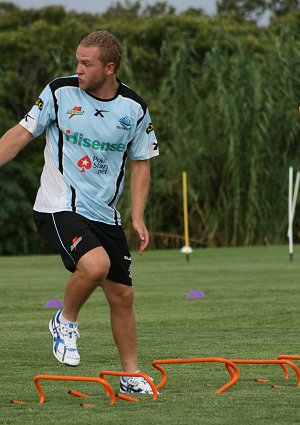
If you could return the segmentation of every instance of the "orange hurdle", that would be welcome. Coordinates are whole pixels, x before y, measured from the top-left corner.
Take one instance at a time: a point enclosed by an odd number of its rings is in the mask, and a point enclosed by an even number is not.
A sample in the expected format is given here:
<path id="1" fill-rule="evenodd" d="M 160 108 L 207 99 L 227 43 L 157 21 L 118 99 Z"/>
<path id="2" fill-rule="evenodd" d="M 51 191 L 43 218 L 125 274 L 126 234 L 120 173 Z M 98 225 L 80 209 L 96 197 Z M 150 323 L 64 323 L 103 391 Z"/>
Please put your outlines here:
<path id="1" fill-rule="evenodd" d="M 296 360 L 300 360 L 300 356 L 298 355 L 281 355 L 276 358 L 278 359 L 285 359 Z M 289 377 L 289 373 L 287 369 L 283 364 L 282 367 L 284 370 L 284 372 L 287 379 Z"/>
<path id="2" fill-rule="evenodd" d="M 147 374 L 139 372 L 134 372 L 136 373 L 130 372 L 122 372 L 114 371 L 102 370 L 100 373 L 100 378 L 103 379 L 105 375 L 118 376 L 130 376 L 130 377 L 134 376 L 143 377 L 149 384 L 152 390 L 153 394 L 153 400 L 157 400 L 158 396 L 157 388 L 154 384 L 152 380 Z M 131 397 L 130 396 L 131 400 L 128 399 L 128 396 L 124 397 L 122 395 L 118 395 L 118 397 L 124 399 L 128 401 L 138 401 L 138 400 Z"/>
<path id="3" fill-rule="evenodd" d="M 276 358 L 281 359 L 287 359 L 296 360 L 300 360 L 300 355 L 281 355 Z"/>
<path id="4" fill-rule="evenodd" d="M 298 368 L 294 363 L 289 360 L 286 360 L 282 358 L 278 358 L 273 360 L 259 359 L 231 359 L 231 361 L 235 364 L 279 364 L 282 368 L 284 372 L 285 378 L 286 379 L 288 379 L 289 375 L 286 365 L 290 366 L 293 369 L 297 376 L 297 386 L 300 386 L 300 372 Z"/>
<path id="5" fill-rule="evenodd" d="M 45 395 L 39 381 L 42 380 L 48 380 L 71 381 L 75 381 L 94 382 L 98 382 L 104 386 L 106 394 L 110 396 L 110 405 L 114 404 L 116 401 L 116 397 L 110 384 L 105 380 L 101 378 L 97 377 L 75 376 L 70 376 L 50 375 L 36 375 L 34 378 L 34 383 L 36 387 L 39 392 L 40 397 L 39 404 L 43 404 L 45 400 Z"/>
<path id="6" fill-rule="evenodd" d="M 230 387 L 237 381 L 239 376 L 239 372 L 237 366 L 230 360 L 224 358 L 214 357 L 209 358 L 198 358 L 176 359 L 172 359 L 156 360 L 152 361 L 152 366 L 159 370 L 162 376 L 162 380 L 156 387 L 157 391 L 165 385 L 167 379 L 167 375 L 165 370 L 160 366 L 163 364 L 171 364 L 188 363 L 211 362 L 217 362 L 225 364 L 231 378 L 229 382 L 216 391 L 216 393 L 222 393 Z"/>

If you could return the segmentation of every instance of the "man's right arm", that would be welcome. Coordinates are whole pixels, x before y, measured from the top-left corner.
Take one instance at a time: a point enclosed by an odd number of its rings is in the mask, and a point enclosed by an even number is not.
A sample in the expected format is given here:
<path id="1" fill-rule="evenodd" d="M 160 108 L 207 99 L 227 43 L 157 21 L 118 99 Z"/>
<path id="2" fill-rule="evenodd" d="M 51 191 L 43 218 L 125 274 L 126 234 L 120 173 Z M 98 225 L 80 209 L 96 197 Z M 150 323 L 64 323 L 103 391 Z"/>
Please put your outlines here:
<path id="1" fill-rule="evenodd" d="M 15 157 L 33 138 L 33 135 L 26 129 L 19 124 L 8 130 L 3 136 L 0 140 L 0 166 L 4 165 Z"/>

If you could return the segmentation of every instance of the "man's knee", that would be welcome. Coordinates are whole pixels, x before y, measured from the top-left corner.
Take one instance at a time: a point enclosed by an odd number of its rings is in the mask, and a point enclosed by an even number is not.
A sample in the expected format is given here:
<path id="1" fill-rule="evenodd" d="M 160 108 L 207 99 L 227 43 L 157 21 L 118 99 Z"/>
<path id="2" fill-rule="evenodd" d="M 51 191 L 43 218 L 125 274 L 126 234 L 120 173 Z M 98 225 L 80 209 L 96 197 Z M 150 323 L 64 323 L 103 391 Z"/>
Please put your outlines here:
<path id="1" fill-rule="evenodd" d="M 86 253 L 79 261 L 77 265 L 77 270 L 83 272 L 88 280 L 95 282 L 97 284 L 101 284 L 105 280 L 110 268 L 110 260 L 106 252 L 102 247 L 98 247 Z"/>
<path id="2" fill-rule="evenodd" d="M 106 280 L 103 285 L 102 285 L 108 301 L 111 308 L 115 308 L 132 309 L 134 300 L 134 292 L 133 287 Z"/>
<path id="3" fill-rule="evenodd" d="M 132 286 L 123 285 L 124 288 L 123 289 L 121 297 L 121 301 L 124 305 L 129 307 L 133 306 L 134 297 L 134 293 L 133 288 Z"/>

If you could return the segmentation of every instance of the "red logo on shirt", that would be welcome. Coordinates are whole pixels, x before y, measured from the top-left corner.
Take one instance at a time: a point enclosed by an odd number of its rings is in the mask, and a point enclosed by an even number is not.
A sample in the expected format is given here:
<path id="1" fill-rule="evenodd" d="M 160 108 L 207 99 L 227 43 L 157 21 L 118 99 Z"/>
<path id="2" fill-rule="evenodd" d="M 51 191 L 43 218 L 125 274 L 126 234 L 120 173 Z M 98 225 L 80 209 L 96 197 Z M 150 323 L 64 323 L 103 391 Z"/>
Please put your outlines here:
<path id="1" fill-rule="evenodd" d="M 91 168 L 92 164 L 90 158 L 86 155 L 77 162 L 78 167 L 81 169 L 81 172 L 85 173 L 86 168 L 87 170 Z"/>
<path id="2" fill-rule="evenodd" d="M 66 113 L 70 115 L 69 118 L 69 119 L 73 117 L 75 115 L 81 115 L 85 112 L 83 110 L 82 112 L 82 107 L 80 106 L 74 106 L 73 108 L 68 110 Z"/>

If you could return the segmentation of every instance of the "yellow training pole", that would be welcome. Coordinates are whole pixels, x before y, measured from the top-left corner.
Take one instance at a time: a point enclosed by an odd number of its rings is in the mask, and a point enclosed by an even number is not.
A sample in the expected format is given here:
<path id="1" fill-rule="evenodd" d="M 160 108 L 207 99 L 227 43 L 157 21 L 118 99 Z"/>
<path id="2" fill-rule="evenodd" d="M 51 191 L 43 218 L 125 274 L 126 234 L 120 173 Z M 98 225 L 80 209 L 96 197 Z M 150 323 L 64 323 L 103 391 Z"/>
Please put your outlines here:
<path id="1" fill-rule="evenodd" d="M 183 195 L 183 201 L 184 221 L 184 228 L 185 248 L 186 258 L 188 262 L 189 260 L 189 250 L 190 252 L 189 241 L 188 222 L 188 216 L 187 197 L 187 175 L 186 171 L 182 171 Z"/>

